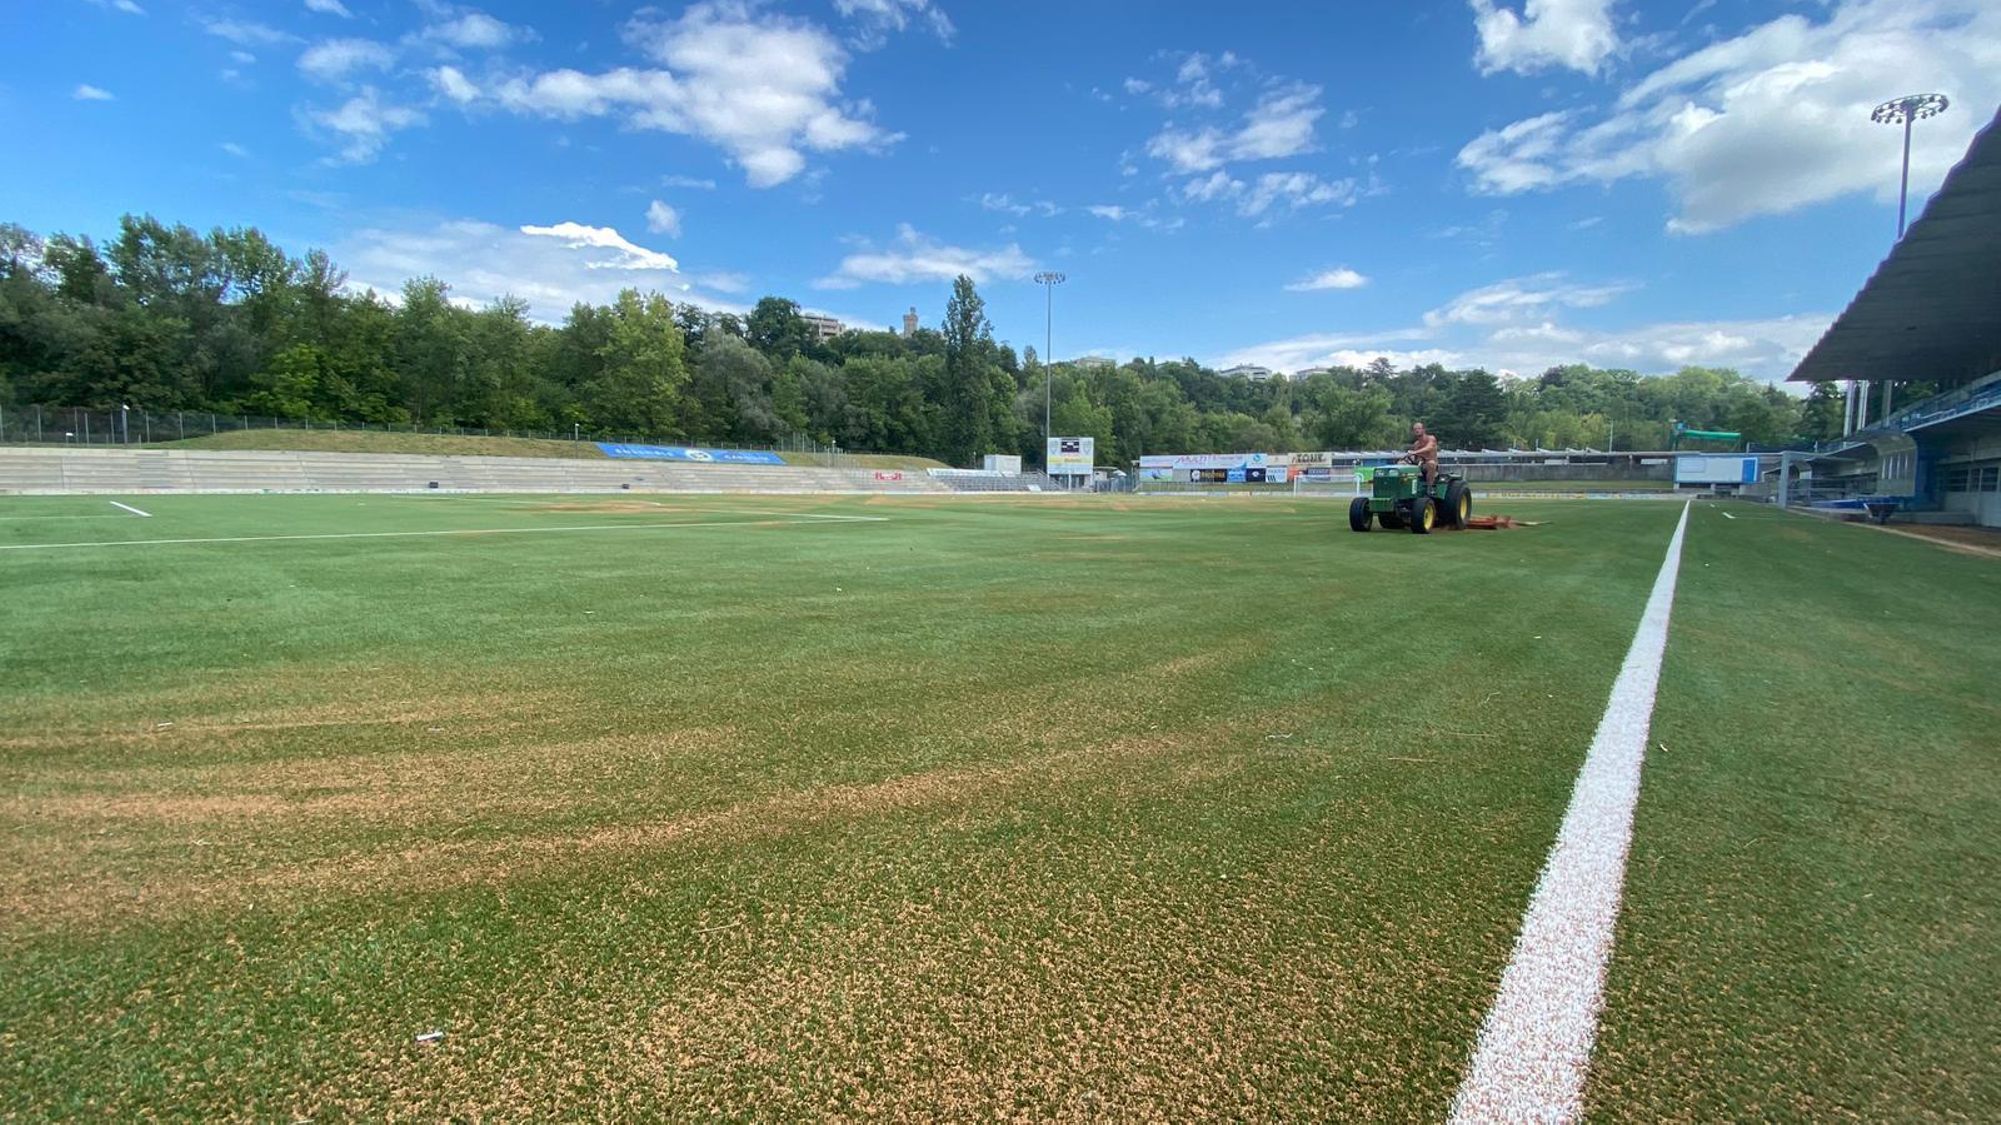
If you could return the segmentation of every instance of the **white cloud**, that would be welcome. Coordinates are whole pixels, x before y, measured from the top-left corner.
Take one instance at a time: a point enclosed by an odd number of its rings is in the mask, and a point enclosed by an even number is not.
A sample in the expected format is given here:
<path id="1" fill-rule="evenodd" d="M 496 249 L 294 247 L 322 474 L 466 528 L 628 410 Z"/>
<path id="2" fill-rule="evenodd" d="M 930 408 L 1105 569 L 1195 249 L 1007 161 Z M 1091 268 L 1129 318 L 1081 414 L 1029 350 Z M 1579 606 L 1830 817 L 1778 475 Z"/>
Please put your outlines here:
<path id="1" fill-rule="evenodd" d="M 221 142 L 218 147 L 227 154 L 240 159 L 247 159 L 251 156 L 249 150 L 239 143 L 233 142 Z"/>
<path id="2" fill-rule="evenodd" d="M 1329 181 L 1309 173 L 1295 172 L 1261 174 L 1241 196 L 1238 205 L 1238 212 L 1247 217 L 1263 217 L 1273 206 L 1280 206 L 1289 211 L 1330 204 L 1352 206 L 1359 197 L 1359 189 L 1354 179 Z"/>
<path id="3" fill-rule="evenodd" d="M 1244 184 L 1223 171 L 1217 171 L 1208 176 L 1189 180 L 1180 189 L 1181 197 L 1190 202 L 1209 202 L 1236 196 L 1244 190 Z"/>
<path id="4" fill-rule="evenodd" d="M 1034 213 L 1043 217 L 1052 217 L 1063 213 L 1063 208 L 1047 200 L 1016 200 L 1011 194 L 986 192 L 979 197 L 978 202 L 983 210 L 1024 217 Z"/>
<path id="5" fill-rule="evenodd" d="M 250 65 L 256 63 L 256 57 L 253 53 L 240 49 L 234 49 L 228 53 L 232 61 L 242 66 Z"/>
<path id="6" fill-rule="evenodd" d="M 725 149 L 753 187 L 770 187 L 794 178 L 806 167 L 805 151 L 829 152 L 852 148 L 876 149 L 901 139 L 868 121 L 868 103 L 843 103 L 840 88 L 848 57 L 837 41 L 817 25 L 735 3 L 715 2 L 694 4 L 678 19 L 664 23 L 643 15 L 628 26 L 627 37 L 666 69 L 621 68 L 596 75 L 562 69 L 502 84 L 497 95 L 502 104 L 518 112 L 566 119 L 619 113 L 633 127 L 701 137 Z"/>
<path id="7" fill-rule="evenodd" d="M 663 292 L 677 301 L 742 313 L 742 307 L 710 296 L 673 270 L 669 256 L 634 246 L 613 232 L 572 223 L 516 229 L 477 220 L 455 220 L 422 227 L 376 227 L 363 229 L 329 247 L 330 253 L 350 271 L 350 290 L 369 288 L 393 297 L 407 279 L 426 275 L 440 277 L 452 285 L 454 301 L 477 307 L 509 294 L 528 301 L 533 318 L 549 324 L 561 321 L 575 303 L 610 304 L 624 287 Z"/>
<path id="8" fill-rule="evenodd" d="M 1224 358 L 1224 363 L 1257 363 L 1284 370 L 1323 365 L 1363 366 L 1380 355 L 1402 366 L 1434 362 L 1453 367 L 1482 367 L 1491 371 L 1536 373 L 1556 364 L 1580 362 L 1659 374 L 1691 365 L 1731 367 L 1756 378 L 1777 379 L 1787 374 L 1833 320 L 1831 314 L 1814 313 L 1749 320 L 1651 323 L 1620 328 L 1582 327 L 1562 322 L 1567 310 L 1601 308 L 1634 287 L 1622 283 L 1580 284 L 1551 273 L 1500 281 L 1461 293 L 1424 315 L 1419 325 L 1376 332 L 1304 334 L 1241 348 Z"/>
<path id="9" fill-rule="evenodd" d="M 307 10 L 312 12 L 337 16 L 344 19 L 352 18 L 352 14 L 340 0 L 304 0 L 304 5 Z"/>
<path id="10" fill-rule="evenodd" d="M 211 18 L 202 20 L 201 25 L 205 33 L 245 47 L 276 46 L 297 42 L 298 38 L 291 34 L 265 25 L 250 21 Z"/>
<path id="11" fill-rule="evenodd" d="M 1015 243 L 999 249 L 975 250 L 942 244 L 916 231 L 910 224 L 901 224 L 895 241 L 887 248 L 861 250 L 844 258 L 834 273 L 813 282 L 817 289 L 851 289 L 865 283 L 905 284 L 920 281 L 949 281 L 963 274 L 982 284 L 994 278 L 1016 278 L 1032 272 L 1036 265 Z"/>
<path id="12" fill-rule="evenodd" d="M 105 89 L 89 84 L 79 84 L 73 91 L 71 96 L 74 100 L 85 101 L 110 101 L 115 100 L 115 96 Z"/>
<path id="13" fill-rule="evenodd" d="M 1367 285 L 1369 279 L 1359 272 L 1345 266 L 1322 271 L 1285 286 L 1285 290 L 1297 292 L 1358 289 Z"/>
<path id="14" fill-rule="evenodd" d="M 924 22 L 941 41 L 950 43 L 956 33 L 954 25 L 941 7 L 929 0 L 834 0 L 834 7 L 841 16 L 857 22 L 856 44 L 871 49 L 881 46 L 891 32 L 901 32 L 914 20 Z"/>
<path id="15" fill-rule="evenodd" d="M 436 67 L 427 74 L 433 88 L 442 96 L 459 105 L 468 105 L 480 97 L 480 89 L 455 67 L 447 65 Z"/>
<path id="16" fill-rule="evenodd" d="M 420 32 L 423 38 L 454 48 L 469 50 L 494 50 L 534 38 L 532 31 L 510 25 L 478 9 L 453 7 L 432 3 L 425 6 L 435 19 Z"/>
<path id="17" fill-rule="evenodd" d="M 1620 45 L 1611 14 L 1612 0 L 1527 0 L 1520 14 L 1508 7 L 1498 7 L 1490 0 L 1470 0 L 1480 41 L 1476 62 L 1484 74 L 1505 70 L 1527 75 L 1555 66 L 1595 75 Z"/>
<path id="18" fill-rule="evenodd" d="M 306 77 L 323 82 L 339 82 L 351 72 L 360 69 L 386 70 L 394 61 L 396 53 L 384 44 L 366 39 L 348 38 L 329 40 L 315 44 L 303 52 L 297 61 L 298 68 Z"/>
<path id="19" fill-rule="evenodd" d="M 714 271 L 696 275 L 690 279 L 698 285 L 721 293 L 740 294 L 749 290 L 750 279 L 742 273 L 731 271 Z"/>
<path id="20" fill-rule="evenodd" d="M 713 179 L 693 177 L 682 175 L 668 175 L 662 177 L 661 184 L 666 187 L 712 191 L 716 189 L 717 185 Z"/>
<path id="21" fill-rule="evenodd" d="M 651 200 L 646 212 L 647 227 L 649 231 L 674 237 L 679 237 L 681 233 L 681 217 L 677 210 L 662 200 Z"/>
<path id="22" fill-rule="evenodd" d="M 145 9 L 133 0 L 90 0 L 95 6 L 131 15 L 146 15 Z"/>
<path id="23" fill-rule="evenodd" d="M 529 225 L 520 226 L 519 232 L 524 235 L 557 239 L 568 249 L 606 251 L 609 255 L 594 255 L 585 262 L 588 269 L 645 270 L 674 272 L 678 270 L 678 262 L 670 255 L 635 245 L 619 234 L 614 228 L 589 226 L 566 221 L 548 227 Z"/>
<path id="24" fill-rule="evenodd" d="M 300 116 L 309 131 L 332 136 L 342 146 L 337 160 L 346 163 L 368 163 L 375 158 L 393 133 L 423 123 L 426 118 L 420 111 L 385 101 L 374 87 L 363 87 L 356 95 L 341 105 L 329 110 L 305 109 Z"/>
<path id="25" fill-rule="evenodd" d="M 1320 103 L 1321 88 L 1296 82 L 1264 94 L 1235 130 L 1225 131 L 1212 126 L 1191 130 L 1170 125 L 1148 141 L 1147 152 L 1183 173 L 1206 172 L 1237 160 L 1277 159 L 1314 150 L 1314 124 L 1325 112 Z"/>
<path id="26" fill-rule="evenodd" d="M 1954 110 L 1917 128 L 1912 145 L 1912 185 L 1917 197 L 1939 182 L 2001 97 L 2001 6 L 1982 0 L 1845 0 L 1818 22 L 1804 15 L 1786 15 L 1678 58 L 1634 82 L 1602 111 L 1561 111 L 1532 117 L 1483 134 L 1462 148 L 1457 163 L 1472 174 L 1477 191 L 1502 194 L 1638 177 L 1665 180 L 1676 206 L 1667 226 L 1678 233 L 1699 233 L 1861 192 L 1894 201 L 1898 180 L 1899 138 L 1868 119 L 1873 105 L 1915 83 L 1950 95 Z"/>
<path id="27" fill-rule="evenodd" d="M 1552 272 L 1504 280 L 1459 294 L 1446 304 L 1424 314 L 1425 325 L 1434 328 L 1453 324 L 1496 325 L 1544 317 L 1557 308 L 1600 308 L 1637 287 L 1628 283 L 1576 284 L 1566 281 L 1563 274 Z"/>
<path id="28" fill-rule="evenodd" d="M 1092 205 L 1087 207 L 1085 211 L 1094 216 L 1110 220 L 1115 222 L 1134 217 L 1135 212 L 1127 208 L 1116 205 Z"/>

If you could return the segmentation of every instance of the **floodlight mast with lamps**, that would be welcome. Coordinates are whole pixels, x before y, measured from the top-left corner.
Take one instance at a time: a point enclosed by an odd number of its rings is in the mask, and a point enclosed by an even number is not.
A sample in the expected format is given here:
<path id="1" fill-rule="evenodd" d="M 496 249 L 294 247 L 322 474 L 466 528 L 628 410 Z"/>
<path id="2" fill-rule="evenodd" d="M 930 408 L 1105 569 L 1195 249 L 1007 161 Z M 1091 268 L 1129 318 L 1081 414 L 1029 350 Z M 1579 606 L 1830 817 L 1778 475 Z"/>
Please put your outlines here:
<path id="1" fill-rule="evenodd" d="M 1876 106 L 1871 112 L 1871 120 L 1881 124 L 1902 125 L 1903 141 L 1897 237 L 1900 242 L 1906 231 L 1909 169 L 1913 122 L 1942 114 L 1951 104 L 1944 94 L 1928 93 L 1900 97 Z M 1866 383 L 1857 384 L 1851 380 L 1855 405 L 1849 423 L 1849 433 L 1865 427 L 1868 407 Z M 1885 380 L 1881 417 L 1888 418 L 1891 402 L 1891 384 Z"/>
<path id="2" fill-rule="evenodd" d="M 1045 473 L 1048 468 L 1046 457 L 1047 442 L 1052 435 L 1051 424 L 1051 370 L 1053 342 L 1053 293 L 1054 287 L 1067 281 L 1067 275 L 1061 272 L 1045 271 L 1034 275 L 1034 282 L 1046 288 L 1045 350 L 1042 360 L 1045 372 Z"/>
<path id="3" fill-rule="evenodd" d="M 1939 115 L 1949 107 L 1950 101 L 1944 94 L 1930 93 L 1901 97 L 1878 105 L 1871 113 L 1871 120 L 1883 124 L 1902 125 L 1904 130 L 1898 228 L 1899 240 L 1903 236 L 1906 226 L 1908 183 L 1912 127 L 1915 121 Z"/>

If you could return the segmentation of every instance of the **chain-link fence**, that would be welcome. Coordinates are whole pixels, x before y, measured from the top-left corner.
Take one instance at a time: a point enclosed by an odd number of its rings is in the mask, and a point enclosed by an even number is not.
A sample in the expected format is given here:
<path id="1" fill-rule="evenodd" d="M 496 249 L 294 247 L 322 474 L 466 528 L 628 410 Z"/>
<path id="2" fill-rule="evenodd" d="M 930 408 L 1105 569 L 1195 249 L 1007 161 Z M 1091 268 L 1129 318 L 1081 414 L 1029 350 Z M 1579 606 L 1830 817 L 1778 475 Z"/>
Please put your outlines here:
<path id="1" fill-rule="evenodd" d="M 693 441 L 680 438 L 597 430 L 578 425 L 565 432 L 320 421 L 206 411 L 155 412 L 136 409 L 91 410 L 87 408 L 32 406 L 0 408 L 0 442 L 53 445 L 141 445 L 174 442 L 220 434 L 274 430 L 343 433 L 356 432 L 498 438 L 524 438 L 584 444 L 598 442 L 699 447 L 703 449 L 768 451 L 783 454 L 789 462 L 836 468 L 867 468 L 857 459 L 869 456 L 799 436 L 768 444 Z"/>

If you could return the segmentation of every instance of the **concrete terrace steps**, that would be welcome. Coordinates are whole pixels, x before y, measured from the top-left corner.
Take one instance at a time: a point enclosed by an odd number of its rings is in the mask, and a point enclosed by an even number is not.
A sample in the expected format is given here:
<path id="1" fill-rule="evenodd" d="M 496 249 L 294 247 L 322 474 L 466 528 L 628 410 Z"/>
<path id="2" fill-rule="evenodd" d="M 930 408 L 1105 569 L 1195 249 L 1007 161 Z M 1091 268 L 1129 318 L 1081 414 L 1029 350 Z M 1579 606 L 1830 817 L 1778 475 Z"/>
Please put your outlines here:
<path id="1" fill-rule="evenodd" d="M 477 456 L 164 449 L 143 447 L 99 448 L 0 446 L 0 493 L 297 492 L 346 492 L 442 490 L 495 492 L 642 491 L 804 493 L 823 492 L 934 493 L 949 491 L 924 474 L 905 472 L 900 479 L 879 479 L 874 471 L 810 467 Z"/>

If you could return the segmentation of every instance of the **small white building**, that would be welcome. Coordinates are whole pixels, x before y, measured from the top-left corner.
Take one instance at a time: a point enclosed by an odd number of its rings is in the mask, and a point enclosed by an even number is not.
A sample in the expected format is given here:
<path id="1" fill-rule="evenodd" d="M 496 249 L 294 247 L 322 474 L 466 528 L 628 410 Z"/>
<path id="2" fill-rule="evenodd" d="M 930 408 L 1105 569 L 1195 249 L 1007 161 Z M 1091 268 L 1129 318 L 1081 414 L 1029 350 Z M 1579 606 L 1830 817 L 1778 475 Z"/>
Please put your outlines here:
<path id="1" fill-rule="evenodd" d="M 1243 378 L 1253 382 L 1262 382 L 1283 376 L 1269 368 L 1259 365 L 1244 364 L 1232 367 L 1219 372 L 1225 378 Z"/>

